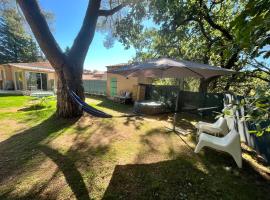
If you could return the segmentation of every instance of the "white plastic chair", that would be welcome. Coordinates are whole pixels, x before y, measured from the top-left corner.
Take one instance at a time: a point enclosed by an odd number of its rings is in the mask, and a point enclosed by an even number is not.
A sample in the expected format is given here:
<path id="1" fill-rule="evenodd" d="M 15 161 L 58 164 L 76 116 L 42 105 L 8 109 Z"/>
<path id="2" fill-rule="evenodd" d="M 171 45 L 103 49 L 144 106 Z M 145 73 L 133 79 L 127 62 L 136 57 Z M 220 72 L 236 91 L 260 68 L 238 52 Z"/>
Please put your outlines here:
<path id="1" fill-rule="evenodd" d="M 201 133 L 199 137 L 199 141 L 195 149 L 195 153 L 198 153 L 202 148 L 206 146 L 211 148 L 226 152 L 230 154 L 234 159 L 236 163 L 239 168 L 242 168 L 242 153 L 240 143 L 240 136 L 238 132 L 234 129 L 227 134 L 227 135 L 223 137 L 218 137 L 210 135 L 205 133 Z"/>
<path id="2" fill-rule="evenodd" d="M 222 135 L 222 136 L 226 135 L 229 131 L 229 130 L 226 119 L 222 117 L 220 117 L 216 122 L 212 124 L 213 123 L 208 123 L 200 121 L 196 124 L 197 132 L 198 137 L 202 132 L 211 134 L 216 135 Z"/>

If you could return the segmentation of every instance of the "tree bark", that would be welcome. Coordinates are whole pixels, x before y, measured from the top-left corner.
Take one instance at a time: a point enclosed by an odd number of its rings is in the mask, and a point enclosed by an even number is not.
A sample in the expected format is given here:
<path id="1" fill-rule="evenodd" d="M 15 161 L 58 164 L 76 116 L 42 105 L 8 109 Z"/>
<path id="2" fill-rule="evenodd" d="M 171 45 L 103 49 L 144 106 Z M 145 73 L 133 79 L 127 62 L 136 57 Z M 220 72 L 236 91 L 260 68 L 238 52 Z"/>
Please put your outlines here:
<path id="1" fill-rule="evenodd" d="M 205 78 L 200 79 L 199 92 L 205 94 L 207 93 L 209 85 L 211 82 L 217 79 L 217 77 L 210 77 L 212 78 L 204 79 Z"/>
<path id="2" fill-rule="evenodd" d="M 68 88 L 75 92 L 83 101 L 84 99 L 84 91 L 81 78 L 77 78 L 75 77 L 79 77 L 79 71 L 74 70 L 74 73 L 66 73 L 62 70 L 58 70 L 56 71 L 58 79 L 57 86 L 57 115 L 64 118 L 68 118 L 80 116 L 82 114 L 82 110 L 78 107 L 78 105 L 74 103 L 69 94 Z M 70 66 L 64 66 L 64 68 L 68 71 L 69 71 L 73 68 Z"/>

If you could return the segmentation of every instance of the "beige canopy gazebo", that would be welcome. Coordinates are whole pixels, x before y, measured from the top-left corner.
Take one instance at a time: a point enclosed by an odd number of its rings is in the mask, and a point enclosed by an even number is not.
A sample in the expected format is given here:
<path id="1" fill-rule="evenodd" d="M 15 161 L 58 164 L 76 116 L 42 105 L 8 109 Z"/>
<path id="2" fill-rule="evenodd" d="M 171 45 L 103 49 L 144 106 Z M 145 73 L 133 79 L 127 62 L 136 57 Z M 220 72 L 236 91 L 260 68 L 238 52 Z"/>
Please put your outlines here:
<path id="1" fill-rule="evenodd" d="M 183 60 L 179 60 L 168 58 L 159 58 L 139 63 L 135 63 L 118 69 L 111 71 L 114 73 L 122 75 L 128 77 L 140 77 L 163 78 L 177 78 L 192 77 L 206 79 L 213 77 L 216 77 L 225 75 L 229 75 L 236 72 L 232 70 L 222 68 L 194 62 Z M 175 111 L 173 130 L 175 130 L 175 124 L 178 108 L 179 96 L 179 92 L 177 96 Z"/>
<path id="2" fill-rule="evenodd" d="M 235 71 L 222 68 L 194 62 L 183 60 L 178 60 L 167 58 L 158 58 L 160 59 L 155 59 L 144 62 L 139 63 L 135 63 L 112 71 L 115 73 L 120 74 L 129 77 L 137 77 L 139 76 L 157 78 L 179 78 L 190 77 L 203 78 L 207 79 L 212 77 L 232 74 Z"/>

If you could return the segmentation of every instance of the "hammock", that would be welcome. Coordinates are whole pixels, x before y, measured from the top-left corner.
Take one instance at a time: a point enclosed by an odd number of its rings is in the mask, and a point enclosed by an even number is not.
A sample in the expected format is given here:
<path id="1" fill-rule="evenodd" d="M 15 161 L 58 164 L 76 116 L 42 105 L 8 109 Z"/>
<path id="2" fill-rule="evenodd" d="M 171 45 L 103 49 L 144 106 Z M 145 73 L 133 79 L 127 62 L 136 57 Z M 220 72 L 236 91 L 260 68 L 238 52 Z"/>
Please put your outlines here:
<path id="1" fill-rule="evenodd" d="M 74 91 L 70 90 L 69 89 L 69 93 L 73 101 L 78 104 L 79 107 L 85 112 L 93 116 L 101 118 L 112 118 L 112 116 L 106 113 L 96 109 L 93 107 L 87 104 L 83 101 L 82 100 Z"/>

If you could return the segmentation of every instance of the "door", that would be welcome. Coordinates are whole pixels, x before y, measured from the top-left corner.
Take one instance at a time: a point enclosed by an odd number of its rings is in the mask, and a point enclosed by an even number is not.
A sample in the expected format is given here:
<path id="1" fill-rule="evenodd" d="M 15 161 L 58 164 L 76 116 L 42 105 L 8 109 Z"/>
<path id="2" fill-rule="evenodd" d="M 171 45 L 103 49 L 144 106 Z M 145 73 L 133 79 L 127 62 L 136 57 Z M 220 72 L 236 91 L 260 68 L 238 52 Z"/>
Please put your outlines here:
<path id="1" fill-rule="evenodd" d="M 48 88 L 48 75 L 44 73 L 27 72 L 26 75 L 27 85 L 29 90 L 47 90 Z"/>
<path id="2" fill-rule="evenodd" d="M 111 78 L 110 81 L 110 96 L 113 97 L 117 95 L 117 78 Z"/>
<path id="3" fill-rule="evenodd" d="M 41 73 L 36 73 L 37 87 L 38 90 L 47 90 L 47 74 Z"/>

